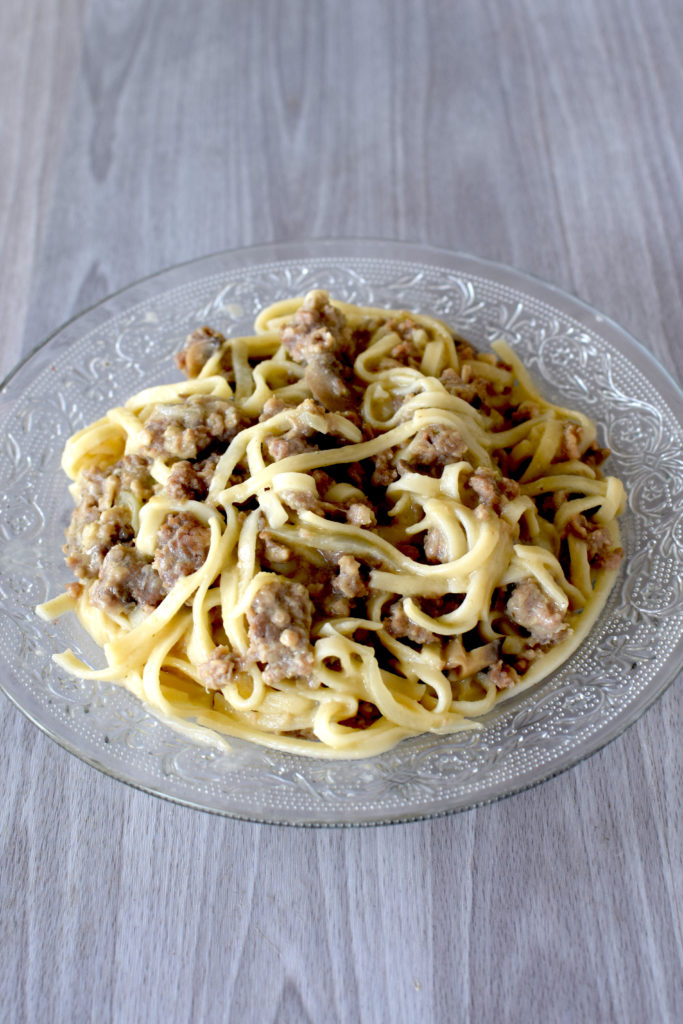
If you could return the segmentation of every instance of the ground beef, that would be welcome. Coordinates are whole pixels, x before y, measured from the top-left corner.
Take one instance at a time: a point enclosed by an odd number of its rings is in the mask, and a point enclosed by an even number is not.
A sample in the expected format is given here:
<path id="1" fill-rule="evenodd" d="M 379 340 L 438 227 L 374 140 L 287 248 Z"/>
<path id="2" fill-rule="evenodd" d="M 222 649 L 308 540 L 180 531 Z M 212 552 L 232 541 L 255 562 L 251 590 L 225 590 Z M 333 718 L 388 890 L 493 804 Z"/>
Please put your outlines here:
<path id="1" fill-rule="evenodd" d="M 336 354 L 350 351 L 352 343 L 351 335 L 343 313 L 330 304 L 328 293 L 319 289 L 308 293 L 299 309 L 282 329 L 282 343 L 293 360 L 299 363 L 307 363 L 315 356 L 322 354 Z"/>
<path id="2" fill-rule="evenodd" d="M 287 402 L 272 394 L 265 402 L 258 421 L 263 422 L 284 411 L 293 409 L 296 406 L 296 402 Z"/>
<path id="3" fill-rule="evenodd" d="M 563 425 L 562 436 L 559 449 L 555 461 L 576 460 L 581 458 L 582 427 L 578 424 L 567 420 Z"/>
<path id="4" fill-rule="evenodd" d="M 334 592 L 349 599 L 368 596 L 368 587 L 360 572 L 361 564 L 353 556 L 344 555 L 339 559 L 338 568 L 338 574 L 332 584 Z"/>
<path id="5" fill-rule="evenodd" d="M 430 527 L 427 531 L 424 542 L 424 553 L 427 560 L 432 563 L 444 563 L 448 561 L 449 557 L 449 552 L 446 539 L 440 529 L 436 527 Z"/>
<path id="6" fill-rule="evenodd" d="M 399 474 L 395 464 L 395 456 L 396 454 L 394 449 L 387 449 L 380 452 L 375 456 L 371 460 L 374 466 L 371 478 L 371 483 L 373 487 L 387 487 L 393 482 L 398 479 Z"/>
<path id="7" fill-rule="evenodd" d="M 319 447 L 317 443 L 312 442 L 308 439 L 313 436 L 315 432 L 311 432 L 307 435 L 298 432 L 296 428 L 292 428 L 286 434 L 274 437 L 265 437 L 264 444 L 266 451 L 272 462 L 276 462 L 291 456 L 318 451 Z"/>
<path id="8" fill-rule="evenodd" d="M 247 425 L 242 415 L 231 402 L 211 396 L 191 396 L 185 401 L 174 403 L 160 403 L 147 420 L 139 437 L 140 447 L 143 453 L 153 456 L 171 457 L 182 460 L 195 459 L 210 446 L 217 444 L 224 449 L 240 430 Z"/>
<path id="9" fill-rule="evenodd" d="M 165 488 L 171 497 L 177 500 L 195 500 L 202 501 L 207 497 L 211 481 L 219 458 L 218 454 L 214 453 L 205 459 L 194 463 L 186 460 L 182 460 L 174 464 Z"/>
<path id="10" fill-rule="evenodd" d="M 350 443 L 333 425 L 329 414 L 322 406 L 311 399 L 307 399 L 295 409 L 297 415 L 288 431 L 281 435 L 264 438 L 264 446 L 272 461 L 279 461 L 289 456 L 320 450 L 321 443 L 327 448 L 339 442 L 346 444 Z M 323 417 L 328 427 L 328 433 L 321 433 L 304 420 L 304 414 L 308 414 Z"/>
<path id="11" fill-rule="evenodd" d="M 293 557 L 293 551 L 288 547 L 274 537 L 269 530 L 265 529 L 259 532 L 258 537 L 260 544 L 258 553 L 260 561 L 264 561 L 271 566 L 278 566 L 291 561 Z"/>
<path id="12" fill-rule="evenodd" d="M 530 579 L 516 585 L 506 605 L 507 614 L 512 621 L 529 632 L 532 640 L 542 645 L 555 644 L 566 635 L 568 628 L 563 621 L 563 613 L 544 593 L 538 585 Z"/>
<path id="13" fill-rule="evenodd" d="M 324 498 L 328 490 L 335 485 L 335 481 L 333 477 L 324 470 L 320 469 L 315 469 L 311 474 L 315 482 L 318 493 L 322 498 Z"/>
<path id="14" fill-rule="evenodd" d="M 195 572 L 204 564 L 210 545 L 210 529 L 190 514 L 182 512 L 169 514 L 157 533 L 157 544 L 154 559 L 154 566 L 166 588 L 170 590 L 177 580 Z"/>
<path id="15" fill-rule="evenodd" d="M 579 514 L 571 518 L 567 525 L 567 533 L 572 534 L 586 541 L 588 562 L 596 569 L 611 570 L 618 568 L 623 558 L 624 553 L 622 548 L 615 546 L 609 531 Z"/>
<path id="16" fill-rule="evenodd" d="M 437 424 L 418 430 L 407 448 L 407 457 L 399 463 L 399 472 L 440 472 L 445 466 L 458 461 L 467 450 L 467 444 L 455 428 Z"/>
<path id="17" fill-rule="evenodd" d="M 390 319 L 385 326 L 400 339 L 381 360 L 378 369 L 383 370 L 399 366 L 406 366 L 412 369 L 420 370 L 424 353 L 426 338 L 425 330 L 414 322 L 407 314 L 399 319 Z"/>
<path id="18" fill-rule="evenodd" d="M 176 366 L 189 378 L 197 377 L 206 363 L 225 342 L 225 337 L 206 325 L 197 329 L 187 336 L 184 347 L 175 357 Z"/>
<path id="19" fill-rule="evenodd" d="M 219 691 L 234 680 L 235 676 L 246 668 L 244 659 L 234 653 L 224 646 L 219 646 L 213 652 L 210 659 L 199 666 L 198 670 L 201 681 L 207 691 Z"/>
<path id="20" fill-rule="evenodd" d="M 471 402 L 479 396 L 477 388 L 472 379 L 468 382 L 452 367 L 446 367 L 439 378 L 439 380 L 448 393 L 452 394 L 464 401 Z"/>
<path id="21" fill-rule="evenodd" d="M 376 525 L 376 515 L 374 510 L 367 502 L 361 501 L 353 501 L 346 509 L 346 519 L 349 524 L 361 527 L 370 527 Z"/>
<path id="22" fill-rule="evenodd" d="M 501 660 L 499 660 L 483 674 L 499 689 L 504 689 L 518 682 L 519 678 L 516 670 Z"/>
<path id="23" fill-rule="evenodd" d="M 310 637 L 313 608 L 307 589 L 303 585 L 284 578 L 278 578 L 260 588 L 247 612 L 249 648 L 248 657 L 252 660 L 264 665 L 264 677 L 267 683 L 275 683 L 287 678 L 310 678 L 313 668 L 314 660 Z"/>
<path id="24" fill-rule="evenodd" d="M 478 496 L 480 503 L 499 514 L 504 506 L 518 496 L 520 489 L 518 483 L 487 467 L 480 467 L 469 478 L 468 485 Z"/>
<path id="25" fill-rule="evenodd" d="M 80 579 L 96 578 L 106 554 L 114 545 L 130 542 L 134 538 L 130 509 L 120 501 L 122 492 L 130 494 L 141 503 L 149 499 L 154 491 L 155 483 L 149 472 L 151 460 L 135 455 L 128 455 L 107 467 L 95 467 L 85 471 L 79 481 L 80 497 L 66 532 L 65 554 L 67 564 Z"/>
<path id="26" fill-rule="evenodd" d="M 595 468 L 599 467 L 608 458 L 611 453 L 609 448 L 598 446 L 594 441 L 586 450 L 583 455 L 583 460 L 586 464 Z"/>
<path id="27" fill-rule="evenodd" d="M 73 512 L 66 533 L 66 542 L 63 549 L 66 556 L 66 563 L 78 578 L 83 579 L 93 578 L 97 576 L 107 552 L 116 545 L 132 541 L 134 534 L 130 511 L 126 506 L 117 506 L 101 509 L 91 496 L 84 494 Z"/>
<path id="28" fill-rule="evenodd" d="M 425 644 L 435 640 L 435 635 L 430 631 L 416 624 L 410 620 L 404 610 L 402 602 L 398 601 L 391 606 L 390 615 L 383 623 L 384 629 L 392 636 L 399 639 L 406 638 L 418 644 Z"/>
<path id="29" fill-rule="evenodd" d="M 117 504 L 117 499 L 122 492 L 129 493 L 142 503 L 148 500 L 154 492 L 155 482 L 150 473 L 151 460 L 138 455 L 127 455 L 111 465 L 104 467 L 94 467 L 83 472 L 79 482 L 81 494 L 87 495 L 95 500 L 100 508 L 110 508 Z"/>
<path id="30" fill-rule="evenodd" d="M 118 545 L 113 547 L 103 560 L 97 580 L 90 589 L 89 598 L 92 603 L 106 612 L 127 611 L 137 606 L 150 610 L 160 604 L 166 593 L 158 574 L 148 559 L 141 555 L 130 545 Z"/>
<path id="31" fill-rule="evenodd" d="M 372 703 L 364 700 L 359 700 L 356 714 L 348 719 L 340 720 L 339 724 L 345 726 L 356 729 L 364 729 L 368 728 L 381 717 L 381 713 L 377 707 Z"/>

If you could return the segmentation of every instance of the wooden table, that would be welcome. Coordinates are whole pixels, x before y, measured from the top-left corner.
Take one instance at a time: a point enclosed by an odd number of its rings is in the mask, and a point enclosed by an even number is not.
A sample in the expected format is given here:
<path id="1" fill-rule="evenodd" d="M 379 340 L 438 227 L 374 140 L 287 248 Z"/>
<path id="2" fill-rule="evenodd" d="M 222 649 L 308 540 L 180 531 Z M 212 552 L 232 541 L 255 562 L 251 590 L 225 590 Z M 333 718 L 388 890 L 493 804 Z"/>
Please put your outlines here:
<path id="1" fill-rule="evenodd" d="M 320 235 L 393 237 L 465 250 L 535 273 L 596 305 L 636 335 L 680 381 L 683 376 L 683 61 L 683 5 L 677 0 L 509 0 L 298 2 L 294 0 L 3 0 L 0 10 L 2 276 L 0 280 L 3 371 L 76 311 L 142 275 L 222 248 Z M 0 1018 L 5 1021 L 474 1021 L 671 1021 L 683 1019 L 681 680 L 621 739 L 559 778 L 494 805 L 431 822 L 356 830 L 315 831 L 241 823 L 175 806 L 112 781 L 59 748 L 1 699 Z"/>

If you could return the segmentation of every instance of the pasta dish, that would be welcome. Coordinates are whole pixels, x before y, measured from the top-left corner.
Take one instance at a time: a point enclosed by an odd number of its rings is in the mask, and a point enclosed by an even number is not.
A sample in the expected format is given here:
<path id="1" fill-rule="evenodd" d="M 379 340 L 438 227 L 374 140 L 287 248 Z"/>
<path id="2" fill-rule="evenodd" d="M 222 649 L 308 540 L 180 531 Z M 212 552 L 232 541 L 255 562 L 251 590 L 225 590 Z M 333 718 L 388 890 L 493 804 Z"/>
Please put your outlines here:
<path id="1" fill-rule="evenodd" d="M 72 610 L 105 654 L 106 667 L 91 669 L 69 650 L 55 657 L 62 667 L 82 678 L 120 682 L 186 735 L 215 743 L 235 736 L 291 752 L 331 758 L 374 756 L 413 734 L 471 729 L 498 702 L 538 682 L 570 656 L 600 615 L 622 557 L 616 520 L 626 500 L 620 480 L 600 472 L 608 451 L 597 444 L 595 424 L 583 414 L 551 404 L 538 393 L 526 369 L 504 340 L 481 354 L 438 319 L 417 313 L 345 304 L 319 290 L 269 306 L 257 316 L 253 336 L 228 338 L 207 326 L 191 332 L 176 360 L 185 380 L 147 388 L 67 440 L 63 461 L 75 502 L 64 551 L 77 581 L 37 611 L 48 619 Z"/>

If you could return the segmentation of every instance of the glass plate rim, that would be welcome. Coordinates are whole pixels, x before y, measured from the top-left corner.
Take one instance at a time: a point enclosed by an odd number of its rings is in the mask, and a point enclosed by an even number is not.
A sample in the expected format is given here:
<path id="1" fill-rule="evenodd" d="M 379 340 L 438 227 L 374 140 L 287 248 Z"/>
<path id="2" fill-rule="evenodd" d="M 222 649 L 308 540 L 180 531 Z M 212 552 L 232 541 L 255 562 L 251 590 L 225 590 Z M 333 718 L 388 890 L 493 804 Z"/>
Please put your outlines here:
<path id="1" fill-rule="evenodd" d="M 9 385 L 22 368 L 65 331 L 79 321 L 159 279 L 180 275 L 196 266 L 208 267 L 211 263 L 234 257 L 248 258 L 248 265 L 258 266 L 267 254 L 269 261 L 305 259 L 304 249 L 310 257 L 333 256 L 343 263 L 346 258 L 382 255 L 398 263 L 430 257 L 462 261 L 480 272 L 501 275 L 509 287 L 526 288 L 533 295 L 539 288 L 542 298 L 553 297 L 563 304 L 569 302 L 574 317 L 578 309 L 603 329 L 616 332 L 656 372 L 658 388 L 670 391 L 674 400 L 682 398 L 683 392 L 675 378 L 640 341 L 616 321 L 572 293 L 535 275 L 503 263 L 461 251 L 421 243 L 381 238 L 340 237 L 263 243 L 218 251 L 170 266 L 130 282 L 70 317 L 31 350 L 9 371 L 0 385 L 0 396 L 5 396 Z M 485 805 L 526 790 L 561 774 L 604 748 L 638 720 L 666 691 L 677 677 L 683 657 L 682 639 L 672 652 L 668 666 L 670 670 L 654 689 L 647 689 L 632 702 L 626 716 L 617 716 L 590 737 L 585 749 L 569 751 L 544 773 L 528 770 L 529 779 L 520 776 L 519 786 L 511 782 L 504 790 L 473 799 L 462 805 L 423 811 L 410 810 L 406 815 L 383 811 L 382 816 L 360 820 L 296 820 L 234 811 L 201 803 L 190 798 L 169 793 L 108 766 L 81 750 L 67 738 L 59 735 L 32 713 L 0 679 L 0 687 L 13 705 L 44 733 L 70 753 L 111 777 L 132 787 L 181 805 L 255 823 L 292 825 L 302 827 L 355 827 L 426 820 Z M 171 291 L 175 285 L 170 280 L 164 291 Z M 373 248 L 387 250 L 383 253 L 364 251 Z M 116 316 L 121 310 L 112 310 L 110 317 Z"/>

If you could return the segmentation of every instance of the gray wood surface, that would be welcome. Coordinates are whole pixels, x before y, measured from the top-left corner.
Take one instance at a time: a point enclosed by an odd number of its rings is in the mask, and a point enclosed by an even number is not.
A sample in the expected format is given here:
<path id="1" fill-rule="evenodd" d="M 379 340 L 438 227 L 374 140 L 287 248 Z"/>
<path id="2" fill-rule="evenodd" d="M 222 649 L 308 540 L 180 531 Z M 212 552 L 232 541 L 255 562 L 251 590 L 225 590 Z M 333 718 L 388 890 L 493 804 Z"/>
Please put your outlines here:
<path id="1" fill-rule="evenodd" d="M 0 7 L 0 304 L 3 322 L 0 368 L 4 370 L 77 310 L 144 274 L 224 247 L 310 236 L 388 236 L 470 251 L 537 274 L 593 303 L 633 332 L 680 380 L 683 264 L 683 5 L 677 0 L 488 0 L 307 2 L 298 0 L 2 0 Z M 369 1021 L 671 1021 L 683 1019 L 681 679 L 638 723 L 604 750 L 555 780 L 492 806 L 431 822 L 362 830 L 310 831 L 235 823 L 172 805 L 114 782 L 61 750 L 0 698 L 0 1018 L 4 1021 Z"/>

